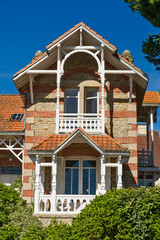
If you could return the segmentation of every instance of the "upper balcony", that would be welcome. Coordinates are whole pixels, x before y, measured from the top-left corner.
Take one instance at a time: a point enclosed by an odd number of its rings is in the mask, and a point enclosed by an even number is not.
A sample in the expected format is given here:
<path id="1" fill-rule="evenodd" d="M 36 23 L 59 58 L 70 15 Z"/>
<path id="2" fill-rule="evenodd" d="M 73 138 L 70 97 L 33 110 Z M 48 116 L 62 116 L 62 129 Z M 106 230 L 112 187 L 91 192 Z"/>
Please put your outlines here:
<path id="1" fill-rule="evenodd" d="M 95 88 L 91 87 L 93 88 L 66 88 L 65 90 L 64 105 L 64 113 L 60 113 L 59 116 L 59 122 L 57 118 L 57 120 L 59 124 L 58 129 L 60 134 L 61 133 L 69 133 L 76 129 L 76 128 L 80 128 L 87 132 L 88 133 L 99 134 L 103 132 L 103 130 L 102 125 L 103 127 L 102 118 L 102 114 L 99 113 L 99 88 Z"/>
<path id="2" fill-rule="evenodd" d="M 59 132 L 62 133 L 67 133 L 71 132 L 77 128 L 79 127 L 89 133 L 102 133 L 102 115 L 100 114 L 74 114 L 62 113 L 64 114 L 60 114 L 59 123 Z"/>

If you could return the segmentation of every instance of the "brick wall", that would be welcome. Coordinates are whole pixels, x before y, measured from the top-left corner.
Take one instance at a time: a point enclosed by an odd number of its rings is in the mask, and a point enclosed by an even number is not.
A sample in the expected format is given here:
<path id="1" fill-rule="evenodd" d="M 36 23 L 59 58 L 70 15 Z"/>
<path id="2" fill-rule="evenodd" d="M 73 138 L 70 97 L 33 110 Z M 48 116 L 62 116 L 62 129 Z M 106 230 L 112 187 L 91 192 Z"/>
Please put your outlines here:
<path id="1" fill-rule="evenodd" d="M 131 152 L 131 156 L 124 168 L 124 175 L 126 187 L 135 185 L 137 181 L 137 127 L 136 87 L 134 86 L 133 90 L 132 103 L 129 105 L 129 82 L 127 78 L 119 75 L 113 76 L 106 76 L 105 95 L 105 113 L 106 133 L 109 133 L 116 140 L 128 148 Z M 30 96 L 28 91 L 28 102 L 26 120 L 25 143 L 25 157 L 23 177 L 24 186 L 23 197 L 29 202 L 33 201 L 34 189 L 34 158 L 31 159 L 28 155 L 28 152 L 34 144 L 40 142 L 46 137 L 55 132 L 56 102 L 56 76 L 50 75 L 37 76 L 34 82 L 34 105 L 30 106 Z M 90 56 L 86 54 L 84 59 L 84 54 L 80 54 L 78 59 L 75 53 L 65 64 L 65 70 L 66 78 L 61 80 L 60 97 L 60 112 L 64 112 L 64 91 L 66 87 L 78 87 L 84 92 L 84 87 L 95 87 L 99 88 L 99 109 L 101 109 L 101 84 L 98 76 L 90 70 L 97 72 L 97 65 L 94 59 Z M 88 68 L 90 71 L 80 72 L 75 71 L 73 74 L 66 75 L 67 71 L 70 71 L 76 68 Z M 78 155 L 80 150 L 75 148 L 75 151 Z M 83 95 L 79 97 L 83 97 Z"/>

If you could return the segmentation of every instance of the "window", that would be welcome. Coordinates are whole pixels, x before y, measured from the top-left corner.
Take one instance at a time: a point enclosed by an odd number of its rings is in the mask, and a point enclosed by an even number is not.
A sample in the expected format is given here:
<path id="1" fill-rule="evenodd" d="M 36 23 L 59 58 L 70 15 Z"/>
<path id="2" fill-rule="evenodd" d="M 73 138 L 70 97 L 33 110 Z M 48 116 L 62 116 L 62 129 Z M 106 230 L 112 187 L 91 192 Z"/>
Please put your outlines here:
<path id="1" fill-rule="evenodd" d="M 65 113 L 78 113 L 78 89 L 66 89 L 65 96 Z"/>
<path id="2" fill-rule="evenodd" d="M 20 121 L 22 119 L 23 115 L 24 114 L 18 113 L 16 113 L 11 116 L 11 120 L 18 121 Z"/>
<path id="3" fill-rule="evenodd" d="M 96 161 L 78 160 L 66 160 L 65 179 L 65 194 L 79 194 L 92 195 L 96 194 Z"/>
<path id="4" fill-rule="evenodd" d="M 84 107 L 85 113 L 97 113 L 98 111 L 98 90 L 96 89 L 85 89 L 85 105 Z"/>
<path id="5" fill-rule="evenodd" d="M 17 174 L 21 175 L 22 173 L 22 168 L 20 167 L 11 166 L 7 167 L 1 167 L 1 174 Z"/>

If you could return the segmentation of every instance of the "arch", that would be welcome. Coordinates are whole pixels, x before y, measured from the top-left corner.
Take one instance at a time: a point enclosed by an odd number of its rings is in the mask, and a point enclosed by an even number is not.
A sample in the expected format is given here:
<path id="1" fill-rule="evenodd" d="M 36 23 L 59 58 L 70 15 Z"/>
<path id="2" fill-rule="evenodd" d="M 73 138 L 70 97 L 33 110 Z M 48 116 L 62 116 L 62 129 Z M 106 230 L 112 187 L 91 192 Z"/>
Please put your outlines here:
<path id="1" fill-rule="evenodd" d="M 96 55 L 92 52 L 88 50 L 78 49 L 80 50 L 74 50 L 66 55 L 62 61 L 61 66 L 61 73 L 65 72 L 64 71 L 64 65 L 67 59 L 72 55 L 76 53 L 82 52 L 80 53 L 86 53 L 90 55 L 96 60 L 98 67 L 98 72 L 101 72 L 101 65 L 100 61 Z"/>
<path id="2" fill-rule="evenodd" d="M 101 78 L 99 74 L 97 74 L 99 73 L 91 69 L 87 68 L 75 68 L 73 69 L 72 69 L 64 74 L 62 77 L 62 80 L 64 80 L 71 75 L 77 73 L 82 73 L 83 72 L 93 75 L 99 79 L 97 80 L 101 80 Z"/>

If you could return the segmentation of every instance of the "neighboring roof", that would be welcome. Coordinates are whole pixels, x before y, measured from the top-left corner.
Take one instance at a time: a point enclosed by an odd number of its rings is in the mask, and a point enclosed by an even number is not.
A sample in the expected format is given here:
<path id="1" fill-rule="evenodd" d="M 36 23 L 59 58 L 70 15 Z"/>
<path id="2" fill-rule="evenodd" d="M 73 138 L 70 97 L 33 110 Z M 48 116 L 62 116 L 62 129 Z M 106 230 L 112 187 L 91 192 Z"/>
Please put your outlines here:
<path id="1" fill-rule="evenodd" d="M 143 101 L 143 104 L 160 104 L 160 96 L 158 91 L 146 91 L 145 94 Z"/>
<path id="2" fill-rule="evenodd" d="M 76 25 L 65 33 L 59 37 L 51 43 L 50 44 L 46 46 L 46 52 L 45 52 L 30 63 L 20 70 L 13 75 L 13 79 L 19 74 L 26 70 L 37 62 L 38 62 L 44 58 L 44 57 L 48 55 L 48 49 L 55 45 L 67 35 L 79 28 L 82 27 L 88 30 L 92 33 L 102 41 L 112 48 L 117 56 L 126 62 L 132 67 L 133 67 L 137 70 L 141 72 L 142 74 L 146 76 L 146 75 L 142 70 L 138 68 L 132 63 L 131 63 L 126 59 L 119 54 L 117 54 L 117 48 L 108 41 L 105 39 L 100 35 L 85 24 L 82 22 L 80 22 L 80 23 Z"/>
<path id="3" fill-rule="evenodd" d="M 15 121 L 11 120 L 11 116 L 16 113 L 19 113 L 24 114 L 24 105 L 20 96 L 18 95 L 0 95 L 0 131 L 3 132 L 10 132 L 10 131 L 14 132 L 18 131 L 18 132 L 23 130 L 24 124 L 24 122 L 22 121 Z"/>
<path id="4" fill-rule="evenodd" d="M 159 135 L 158 131 L 154 131 L 154 136 L 153 134 L 154 138 L 154 166 L 156 167 L 160 167 L 160 146 Z M 137 143 L 138 151 L 143 151 L 144 148 L 144 151 L 147 151 L 147 136 L 145 135 L 146 136 L 142 135 L 144 136 L 138 136 Z M 149 132 L 149 151 L 151 151 L 151 132 Z"/>
<path id="5" fill-rule="evenodd" d="M 58 147 L 68 140 L 72 136 L 76 133 L 81 133 L 83 136 L 83 134 L 90 140 L 98 147 L 104 151 L 110 151 L 125 152 L 129 150 L 123 146 L 116 141 L 108 135 L 107 134 L 103 135 L 88 135 L 85 131 L 80 128 L 79 128 L 75 130 L 70 134 L 68 135 L 57 135 L 53 134 L 38 144 L 34 145 L 31 150 L 34 151 L 53 151 Z"/>

